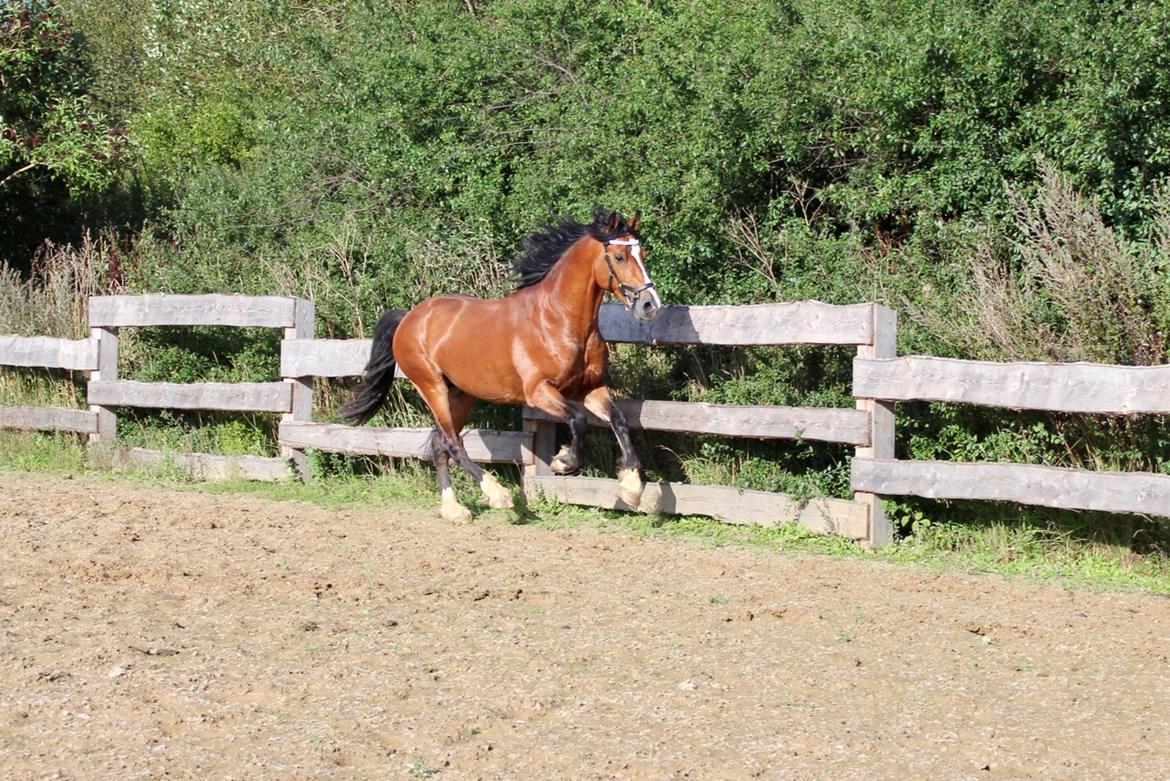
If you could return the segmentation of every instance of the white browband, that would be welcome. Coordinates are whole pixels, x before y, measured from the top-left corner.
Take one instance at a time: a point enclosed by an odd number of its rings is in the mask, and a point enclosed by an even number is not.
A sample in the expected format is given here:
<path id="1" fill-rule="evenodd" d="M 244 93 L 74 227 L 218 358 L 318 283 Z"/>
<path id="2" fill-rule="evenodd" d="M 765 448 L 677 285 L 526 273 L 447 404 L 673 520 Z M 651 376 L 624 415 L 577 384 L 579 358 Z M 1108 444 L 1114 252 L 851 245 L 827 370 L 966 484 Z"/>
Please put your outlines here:
<path id="1" fill-rule="evenodd" d="M 605 243 L 611 245 L 629 246 L 632 250 L 631 253 L 637 262 L 644 275 L 648 278 L 648 273 L 642 261 L 640 249 L 640 243 L 638 239 L 629 239 L 625 240 L 612 240 Z"/>

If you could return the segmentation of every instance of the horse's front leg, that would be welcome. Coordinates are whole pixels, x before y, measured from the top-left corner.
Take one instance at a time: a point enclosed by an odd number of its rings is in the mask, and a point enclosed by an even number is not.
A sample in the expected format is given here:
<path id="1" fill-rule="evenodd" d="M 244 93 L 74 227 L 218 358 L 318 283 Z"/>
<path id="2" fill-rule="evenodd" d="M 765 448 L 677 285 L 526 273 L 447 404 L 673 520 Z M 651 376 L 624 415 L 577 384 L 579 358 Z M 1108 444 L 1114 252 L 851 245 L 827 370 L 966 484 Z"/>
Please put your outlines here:
<path id="1" fill-rule="evenodd" d="M 526 404 L 549 414 L 569 426 L 572 442 L 562 448 L 550 461 L 549 468 L 555 474 L 572 474 L 580 470 L 583 461 L 584 435 L 587 428 L 587 420 L 585 411 L 581 404 L 567 399 L 549 381 L 542 381 L 526 394 Z"/>
<path id="2" fill-rule="evenodd" d="M 587 428 L 587 420 L 584 407 L 578 402 L 567 399 L 564 400 L 567 415 L 565 421 L 570 430 L 571 438 L 570 443 L 562 446 L 550 462 L 550 469 L 554 474 L 563 475 L 572 475 L 577 473 L 583 468 L 584 458 L 585 432 Z"/>
<path id="3" fill-rule="evenodd" d="M 639 459 L 634 450 L 626 418 L 614 402 L 606 386 L 601 386 L 589 392 L 584 398 L 584 404 L 587 409 L 610 425 L 620 448 L 622 456 L 622 464 L 619 473 L 619 498 L 631 508 L 637 509 L 644 487 L 640 472 L 641 466 Z"/>

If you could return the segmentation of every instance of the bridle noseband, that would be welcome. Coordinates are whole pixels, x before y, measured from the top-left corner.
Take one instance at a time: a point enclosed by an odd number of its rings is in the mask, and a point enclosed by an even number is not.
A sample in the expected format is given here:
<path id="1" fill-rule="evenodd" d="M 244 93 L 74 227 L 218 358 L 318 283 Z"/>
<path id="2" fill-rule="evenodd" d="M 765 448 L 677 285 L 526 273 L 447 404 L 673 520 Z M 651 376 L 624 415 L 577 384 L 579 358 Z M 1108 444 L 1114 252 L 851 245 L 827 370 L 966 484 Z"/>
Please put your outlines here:
<path id="1" fill-rule="evenodd" d="M 647 290 L 651 290 L 655 288 L 654 282 L 649 280 L 649 276 L 639 256 L 640 250 L 640 242 L 636 238 L 626 240 L 614 240 L 605 242 L 604 255 L 610 274 L 607 287 L 616 280 L 618 284 L 618 290 L 626 300 L 628 310 L 633 308 L 639 295 Z M 638 287 L 622 282 L 618 276 L 608 249 L 612 245 L 627 246 L 631 248 L 631 254 L 638 263 L 646 282 Z"/>

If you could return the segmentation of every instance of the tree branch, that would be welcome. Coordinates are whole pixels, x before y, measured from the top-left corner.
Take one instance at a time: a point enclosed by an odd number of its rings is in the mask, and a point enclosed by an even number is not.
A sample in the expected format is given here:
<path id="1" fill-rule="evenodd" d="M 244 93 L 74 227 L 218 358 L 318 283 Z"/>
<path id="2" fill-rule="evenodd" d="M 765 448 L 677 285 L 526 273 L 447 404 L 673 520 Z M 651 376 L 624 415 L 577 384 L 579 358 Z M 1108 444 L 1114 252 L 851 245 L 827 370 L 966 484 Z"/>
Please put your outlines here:
<path id="1" fill-rule="evenodd" d="M 2 179 L 0 179 L 0 187 L 2 187 L 12 179 L 40 164 L 34 161 L 16 170 Z"/>

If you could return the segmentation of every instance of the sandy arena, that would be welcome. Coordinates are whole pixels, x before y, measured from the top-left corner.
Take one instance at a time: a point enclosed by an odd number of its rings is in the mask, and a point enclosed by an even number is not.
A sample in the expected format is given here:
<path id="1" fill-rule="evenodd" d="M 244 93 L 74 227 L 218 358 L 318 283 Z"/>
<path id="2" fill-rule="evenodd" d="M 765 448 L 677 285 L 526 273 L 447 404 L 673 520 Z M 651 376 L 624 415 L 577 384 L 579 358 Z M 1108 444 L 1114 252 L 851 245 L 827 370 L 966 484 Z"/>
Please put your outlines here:
<path id="1" fill-rule="evenodd" d="M 873 563 L 730 548 L 706 550 L 687 540 L 648 540 L 587 530 L 553 531 L 509 524 L 500 512 L 457 527 L 417 508 L 346 509 L 151 487 L 132 482 L 0 472 L 0 777 L 7 779 L 583 779 L 1170 778 L 1170 600 L 1156 596 L 1105 593 Z"/>

